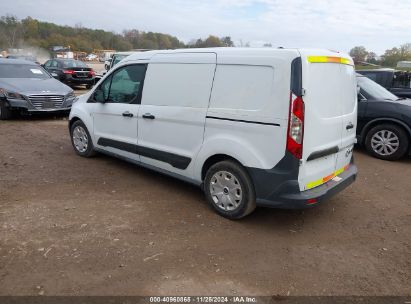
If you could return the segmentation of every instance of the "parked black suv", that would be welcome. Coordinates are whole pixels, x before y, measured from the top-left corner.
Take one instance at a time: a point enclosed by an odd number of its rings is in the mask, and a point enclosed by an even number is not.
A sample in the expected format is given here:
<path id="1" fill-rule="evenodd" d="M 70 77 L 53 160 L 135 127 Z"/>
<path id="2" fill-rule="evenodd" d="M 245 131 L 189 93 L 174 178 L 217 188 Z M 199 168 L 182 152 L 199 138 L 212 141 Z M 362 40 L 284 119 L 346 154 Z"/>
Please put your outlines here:
<path id="1" fill-rule="evenodd" d="M 367 77 L 376 82 L 394 94 L 399 97 L 411 98 L 411 72 L 403 71 L 399 71 L 392 69 L 386 69 L 364 70 L 358 70 L 357 72 Z"/>
<path id="2" fill-rule="evenodd" d="M 399 98 L 375 82 L 364 76 L 357 74 L 357 82 L 360 88 L 358 96 L 358 122 L 357 131 L 358 143 L 365 146 L 368 152 L 375 157 L 386 160 L 396 160 L 406 155 L 411 153 L 410 145 L 411 141 L 411 99 Z"/>
<path id="3" fill-rule="evenodd" d="M 86 88 L 89 89 L 94 85 L 95 81 L 95 73 L 92 68 L 88 67 L 84 62 L 78 60 L 70 59 L 51 59 L 46 62 L 43 66 L 53 77 L 68 85 L 74 86 L 75 85 L 86 85 Z"/>

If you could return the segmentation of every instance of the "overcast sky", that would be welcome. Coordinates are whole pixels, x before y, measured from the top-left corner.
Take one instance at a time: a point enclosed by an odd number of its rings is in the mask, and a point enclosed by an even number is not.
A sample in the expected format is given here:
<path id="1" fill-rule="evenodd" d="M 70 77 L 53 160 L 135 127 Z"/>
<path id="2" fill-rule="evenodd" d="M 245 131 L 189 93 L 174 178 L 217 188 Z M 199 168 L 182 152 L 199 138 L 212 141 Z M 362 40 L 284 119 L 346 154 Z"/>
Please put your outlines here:
<path id="1" fill-rule="evenodd" d="M 295 47 L 318 47 L 344 51 L 349 51 L 353 46 L 362 45 L 380 55 L 385 50 L 411 41 L 411 0 L 309 0 L 210 0 L 206 1 L 194 0 L 114 0 L 110 1 L 96 0 L 0 0 L 1 15 L 11 14 L 21 18 L 28 16 L 41 20 L 66 25 L 74 25 L 80 23 L 85 27 L 96 28 L 120 32 L 124 29 L 136 28 L 140 30 L 161 32 L 171 34 L 186 42 L 198 37 L 206 37 L 210 34 L 220 36 L 231 36 L 236 44 L 250 42 L 251 46 L 261 46 L 265 43 L 270 43 L 274 46 Z"/>

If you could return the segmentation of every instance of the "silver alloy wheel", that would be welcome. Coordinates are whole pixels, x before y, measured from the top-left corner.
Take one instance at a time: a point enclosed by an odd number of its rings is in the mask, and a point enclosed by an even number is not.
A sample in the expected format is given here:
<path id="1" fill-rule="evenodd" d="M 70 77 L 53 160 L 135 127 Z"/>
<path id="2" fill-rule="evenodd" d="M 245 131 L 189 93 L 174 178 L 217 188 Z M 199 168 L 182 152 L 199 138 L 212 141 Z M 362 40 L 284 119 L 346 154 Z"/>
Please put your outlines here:
<path id="1" fill-rule="evenodd" d="M 393 132 L 388 130 L 380 130 L 373 135 L 371 139 L 371 146 L 374 152 L 382 156 L 388 156 L 394 154 L 398 149 L 400 144 L 398 136 Z"/>
<path id="2" fill-rule="evenodd" d="M 88 146 L 88 137 L 86 132 L 82 126 L 77 126 L 73 131 L 72 137 L 75 148 L 81 153 L 83 153 L 87 150 Z"/>
<path id="3" fill-rule="evenodd" d="M 236 209 L 240 205 L 242 198 L 243 193 L 241 185 L 239 181 L 232 173 L 225 171 L 219 171 L 214 174 L 210 180 L 210 193 L 215 204 L 221 209 L 225 211 L 231 211 Z"/>

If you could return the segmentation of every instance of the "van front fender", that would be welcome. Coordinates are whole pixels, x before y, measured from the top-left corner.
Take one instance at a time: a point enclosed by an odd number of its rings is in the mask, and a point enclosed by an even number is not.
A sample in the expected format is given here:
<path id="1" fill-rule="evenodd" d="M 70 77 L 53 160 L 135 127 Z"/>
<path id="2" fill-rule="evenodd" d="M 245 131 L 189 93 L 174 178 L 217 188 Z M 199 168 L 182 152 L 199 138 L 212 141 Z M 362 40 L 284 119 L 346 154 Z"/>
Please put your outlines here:
<path id="1" fill-rule="evenodd" d="M 73 107 L 71 110 L 69 117 L 69 126 L 71 126 L 71 123 L 76 120 L 81 120 L 86 126 L 92 138 L 94 133 L 93 128 L 93 119 L 91 115 L 86 111 L 80 107 Z"/>

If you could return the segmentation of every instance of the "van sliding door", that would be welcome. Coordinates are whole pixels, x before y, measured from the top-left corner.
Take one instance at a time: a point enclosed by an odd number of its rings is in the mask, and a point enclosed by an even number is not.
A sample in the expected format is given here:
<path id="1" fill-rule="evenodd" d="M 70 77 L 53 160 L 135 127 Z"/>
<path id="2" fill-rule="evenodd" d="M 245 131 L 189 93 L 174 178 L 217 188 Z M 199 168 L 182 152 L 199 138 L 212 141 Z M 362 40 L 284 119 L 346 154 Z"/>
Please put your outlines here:
<path id="1" fill-rule="evenodd" d="M 216 53 L 175 53 L 173 54 L 158 54 L 153 57 L 148 65 L 138 123 L 138 142 L 140 158 L 143 163 L 183 175 L 188 177 L 192 177 L 194 159 L 202 145 L 205 119 L 216 65 Z"/>

